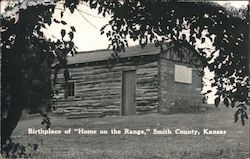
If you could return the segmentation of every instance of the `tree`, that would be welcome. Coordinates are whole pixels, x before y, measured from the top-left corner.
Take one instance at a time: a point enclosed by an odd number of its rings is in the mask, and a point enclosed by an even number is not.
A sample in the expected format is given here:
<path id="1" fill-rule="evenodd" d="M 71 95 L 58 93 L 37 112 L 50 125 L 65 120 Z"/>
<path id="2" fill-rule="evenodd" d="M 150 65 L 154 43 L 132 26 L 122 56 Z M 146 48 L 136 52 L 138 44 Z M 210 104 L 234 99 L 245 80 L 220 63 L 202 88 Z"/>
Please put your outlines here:
<path id="1" fill-rule="evenodd" d="M 4 94 L 2 94 L 2 112 L 6 112 L 7 116 L 5 120 L 2 120 L 2 145 L 6 143 L 15 127 L 21 115 L 23 109 L 28 108 L 35 112 L 43 105 L 50 106 L 50 98 L 53 92 L 44 90 L 50 90 L 50 68 L 53 63 L 58 62 L 55 68 L 67 67 L 66 58 L 67 54 L 71 53 L 73 55 L 76 51 L 72 40 L 74 35 L 75 29 L 73 25 L 68 33 L 70 40 L 65 42 L 64 38 L 66 31 L 61 29 L 61 39 L 55 42 L 45 38 L 41 29 L 54 22 L 66 25 L 67 23 L 61 20 L 53 19 L 52 15 L 55 9 L 55 5 L 60 2 L 73 13 L 81 2 L 96 10 L 105 17 L 108 14 L 112 14 L 111 21 L 101 29 L 101 34 L 105 34 L 110 42 L 110 46 L 114 51 L 114 56 L 119 57 L 119 52 L 125 51 L 125 47 L 128 46 L 127 38 L 137 39 L 142 47 L 153 41 L 158 47 L 164 45 L 166 41 L 174 43 L 177 48 L 180 43 L 196 52 L 196 56 L 202 61 L 203 65 L 215 73 L 215 78 L 211 81 L 213 86 L 217 88 L 215 103 L 217 107 L 221 100 L 225 105 L 238 108 L 235 114 L 235 122 L 240 116 L 243 126 L 245 121 L 248 117 L 246 112 L 247 108 L 248 100 L 249 79 L 248 75 L 249 67 L 248 61 L 249 25 L 249 16 L 246 9 L 241 12 L 243 16 L 236 16 L 224 8 L 213 3 L 174 3 L 178 0 L 161 1 L 127 0 L 120 1 L 116 0 L 112 1 L 96 0 L 52 0 L 41 0 L 37 1 L 33 0 L 27 1 L 15 1 L 12 6 L 6 7 L 6 12 L 1 17 L 2 27 L 2 87 Z M 199 40 L 203 43 L 209 38 L 213 43 L 215 50 L 208 55 L 206 48 L 197 49 L 197 44 Z M 189 30 L 189 35 L 182 34 L 182 30 Z M 219 50 L 219 56 L 215 55 Z M 60 17 L 63 17 L 63 10 Z"/>
<path id="2" fill-rule="evenodd" d="M 52 42 L 51 39 L 46 39 L 43 34 L 40 28 L 45 28 L 45 24 L 51 25 L 52 21 L 52 15 L 56 6 L 51 2 L 48 3 L 44 2 L 39 4 L 31 1 L 25 1 L 23 2 L 17 2 L 7 8 L 1 19 L 2 23 L 2 46 L 2 96 L 1 101 L 2 105 L 1 110 L 3 114 L 6 114 L 6 118 L 2 118 L 1 123 L 2 127 L 1 137 L 2 135 L 2 145 L 6 143 L 17 124 L 21 116 L 23 110 L 26 108 L 34 112 L 41 112 L 42 106 L 48 111 L 51 104 L 50 101 L 52 93 L 51 90 L 51 65 L 57 61 L 60 63 L 55 68 L 66 66 L 66 55 L 71 52 L 73 55 L 76 50 L 72 41 L 73 37 L 74 27 L 72 27 L 72 31 L 67 32 L 71 38 L 68 42 L 63 39 L 67 31 L 61 30 L 62 36 L 63 37 L 56 42 Z M 61 20 L 60 23 L 65 24 Z"/>

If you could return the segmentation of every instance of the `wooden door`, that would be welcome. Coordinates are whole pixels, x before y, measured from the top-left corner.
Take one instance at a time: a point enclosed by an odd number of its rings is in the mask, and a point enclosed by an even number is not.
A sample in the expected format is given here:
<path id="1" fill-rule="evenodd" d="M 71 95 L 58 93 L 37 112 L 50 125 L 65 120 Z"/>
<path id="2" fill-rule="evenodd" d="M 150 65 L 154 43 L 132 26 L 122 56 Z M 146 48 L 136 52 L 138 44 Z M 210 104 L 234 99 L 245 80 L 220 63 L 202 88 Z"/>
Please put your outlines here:
<path id="1" fill-rule="evenodd" d="M 136 113 L 136 70 L 130 70 L 126 71 L 123 71 L 122 76 L 122 102 L 121 115 L 135 115 Z"/>

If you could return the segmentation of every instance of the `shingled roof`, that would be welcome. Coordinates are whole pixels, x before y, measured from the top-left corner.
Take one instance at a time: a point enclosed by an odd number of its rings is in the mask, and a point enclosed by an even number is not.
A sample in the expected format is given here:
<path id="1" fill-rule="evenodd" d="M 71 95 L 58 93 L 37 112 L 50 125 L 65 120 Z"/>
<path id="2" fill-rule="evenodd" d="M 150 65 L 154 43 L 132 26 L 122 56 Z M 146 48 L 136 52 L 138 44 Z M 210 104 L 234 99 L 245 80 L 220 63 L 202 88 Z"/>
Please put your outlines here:
<path id="1" fill-rule="evenodd" d="M 107 60 L 112 57 L 111 55 L 113 52 L 113 50 L 109 50 L 105 49 L 107 50 L 99 50 L 84 52 L 80 52 L 75 55 L 76 56 L 68 57 L 68 63 L 69 65 L 74 64 L 86 63 L 91 62 L 102 61 Z M 155 47 L 155 45 L 153 44 L 148 44 L 143 48 L 139 45 L 129 47 L 125 49 L 125 52 L 122 52 L 118 54 L 120 58 L 133 57 L 137 56 L 150 55 L 155 55 L 160 53 L 161 52 L 160 47 Z"/>

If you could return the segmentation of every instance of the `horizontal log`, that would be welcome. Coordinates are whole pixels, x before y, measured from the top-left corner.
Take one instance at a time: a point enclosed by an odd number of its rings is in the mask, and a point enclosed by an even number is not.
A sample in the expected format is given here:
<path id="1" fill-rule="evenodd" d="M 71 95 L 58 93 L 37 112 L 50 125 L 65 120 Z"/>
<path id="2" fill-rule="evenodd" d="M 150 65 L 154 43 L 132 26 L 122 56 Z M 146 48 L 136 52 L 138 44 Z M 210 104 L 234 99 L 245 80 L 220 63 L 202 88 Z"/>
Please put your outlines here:
<path id="1" fill-rule="evenodd" d="M 159 77 L 158 73 L 151 73 L 151 74 L 137 75 L 136 79 L 137 81 L 140 80 L 147 78 L 155 78 L 156 81 L 157 79 L 158 81 Z"/>
<path id="2" fill-rule="evenodd" d="M 112 83 L 119 82 L 122 80 L 120 79 L 109 79 L 105 80 L 99 79 L 100 80 L 92 81 L 79 81 L 81 80 L 77 81 L 78 85 L 95 84 L 104 83 Z"/>
<path id="3" fill-rule="evenodd" d="M 146 79 L 142 78 L 137 80 L 137 84 L 142 84 L 142 85 L 146 83 L 150 83 L 154 84 L 154 82 L 158 82 L 158 79 L 153 77 L 148 77 L 150 78 L 144 78 Z"/>
<path id="4" fill-rule="evenodd" d="M 114 95 L 110 96 L 106 96 L 102 97 L 98 96 L 91 96 L 85 97 L 87 96 L 83 97 L 83 100 L 100 100 L 98 101 L 108 100 L 112 101 L 116 100 L 117 101 L 121 99 L 120 95 L 116 96 L 112 96 Z"/>
<path id="5" fill-rule="evenodd" d="M 67 113 L 66 115 L 68 119 L 72 119 L 85 118 L 98 117 L 102 117 L 108 115 L 118 115 L 120 114 L 120 110 L 113 110 L 113 111 L 97 112 L 87 112 L 71 113 Z"/>
<path id="6" fill-rule="evenodd" d="M 158 66 L 158 62 L 148 62 L 150 63 L 141 64 L 143 65 L 138 65 L 137 69 L 138 67 L 138 69 L 143 68 L 150 68 L 157 67 Z"/>
<path id="7" fill-rule="evenodd" d="M 91 84 L 91 82 L 85 83 L 87 82 L 77 82 L 76 84 L 76 88 L 78 89 L 85 88 L 89 88 L 98 87 L 96 88 L 101 87 L 111 87 L 109 88 L 116 87 L 121 87 L 121 80 L 113 81 L 115 80 L 106 80 L 108 81 L 101 82 L 97 82 L 93 81 Z"/>
<path id="8" fill-rule="evenodd" d="M 146 94 L 158 92 L 159 89 L 154 87 L 152 88 L 148 88 L 148 90 L 146 86 L 146 88 L 144 87 L 145 88 L 140 88 L 136 89 L 136 93 L 139 94 Z"/>
<path id="9" fill-rule="evenodd" d="M 142 100 L 158 100 L 158 94 L 156 93 L 152 93 L 151 97 L 150 95 L 146 96 L 143 96 L 139 97 L 141 96 L 137 97 L 136 98 L 137 101 Z"/>
<path id="10" fill-rule="evenodd" d="M 113 105 L 111 106 L 115 105 L 119 106 L 121 102 L 119 101 L 107 101 L 105 102 L 99 102 L 87 103 L 87 102 L 79 104 L 66 103 L 55 104 L 55 107 L 57 108 L 61 108 L 70 107 L 68 106 L 73 107 L 78 107 L 93 108 L 106 108 L 108 106 Z"/>
<path id="11" fill-rule="evenodd" d="M 103 86 L 104 87 L 100 86 L 98 87 L 89 88 L 83 87 L 79 87 L 77 91 L 77 93 L 82 93 L 80 94 L 95 92 L 105 91 L 108 92 L 118 92 L 122 89 L 121 88 L 120 86 L 111 87 Z"/>
<path id="12" fill-rule="evenodd" d="M 102 112 L 94 111 L 96 112 L 76 112 L 68 113 L 68 115 L 99 115 L 104 113 Z"/>
<path id="13" fill-rule="evenodd" d="M 97 113 L 93 114 L 67 114 L 67 117 L 65 118 L 69 119 L 73 119 L 88 118 L 97 118 L 105 116 L 103 113 Z"/>
<path id="14" fill-rule="evenodd" d="M 111 105 L 103 108 L 99 107 L 101 108 L 95 108 L 79 107 L 76 106 L 72 107 L 74 106 L 62 107 L 58 108 L 57 106 L 56 111 L 60 111 L 65 110 L 69 112 L 76 111 L 80 112 L 79 111 L 87 112 L 98 111 L 103 112 L 115 110 L 118 111 L 116 110 L 120 110 L 119 107 L 120 106 Z"/>
<path id="15" fill-rule="evenodd" d="M 100 72 L 102 73 L 92 74 L 86 75 L 83 73 L 73 74 L 71 75 L 71 79 L 74 80 L 74 78 L 77 78 L 77 80 L 86 81 L 91 81 L 96 80 L 101 78 L 102 79 L 118 78 L 121 77 L 121 72 Z"/>
<path id="16" fill-rule="evenodd" d="M 67 106 L 69 107 L 65 107 L 62 109 L 69 110 L 76 110 L 87 111 L 88 109 L 84 107 L 74 106 Z"/>
<path id="17" fill-rule="evenodd" d="M 73 73 L 74 72 L 78 72 L 89 71 L 97 69 L 105 69 L 104 65 L 95 65 L 91 66 L 82 66 L 71 68 L 69 68 L 69 71 Z M 60 72 L 60 73 L 64 73 L 62 72 L 64 71 Z"/>
<path id="18" fill-rule="evenodd" d="M 136 102 L 137 106 L 144 106 L 148 105 L 155 104 L 159 103 L 159 101 L 155 99 L 156 100 L 137 100 Z"/>
<path id="19" fill-rule="evenodd" d="M 158 73 L 158 68 L 142 68 L 140 69 L 139 69 L 135 72 L 137 72 L 137 75 L 144 74 L 153 74 L 151 73 L 156 74 Z"/>

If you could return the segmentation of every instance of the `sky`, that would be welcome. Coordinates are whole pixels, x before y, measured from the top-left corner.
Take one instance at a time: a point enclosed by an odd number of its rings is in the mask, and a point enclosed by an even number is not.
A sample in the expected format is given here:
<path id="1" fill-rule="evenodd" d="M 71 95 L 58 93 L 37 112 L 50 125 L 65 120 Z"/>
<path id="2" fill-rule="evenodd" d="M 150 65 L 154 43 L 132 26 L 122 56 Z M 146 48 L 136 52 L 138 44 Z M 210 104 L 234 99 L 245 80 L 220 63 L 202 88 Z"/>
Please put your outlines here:
<path id="1" fill-rule="evenodd" d="M 73 15 L 70 13 L 68 9 L 66 9 L 66 14 L 64 14 L 63 20 L 70 23 L 68 23 L 69 25 L 64 27 L 66 30 L 70 28 L 71 25 L 76 27 L 76 32 L 74 36 L 74 41 L 78 49 L 76 50 L 81 51 L 85 51 L 101 49 L 107 49 L 109 44 L 108 40 L 106 36 L 100 34 L 100 29 L 106 24 L 107 24 L 110 19 L 110 16 L 105 17 L 105 18 L 100 15 L 97 14 L 97 10 L 90 9 L 89 7 L 84 5 L 80 5 L 79 8 L 80 11 L 75 10 Z M 62 28 L 62 26 L 57 24 L 52 24 L 49 28 L 45 35 L 49 37 L 55 36 L 60 38 L 60 29 L 57 28 Z M 59 9 L 58 9 L 56 13 L 54 15 L 55 17 L 60 19 L 60 14 L 61 10 Z M 131 46 L 135 44 L 132 40 L 129 40 Z M 62 8 L 61 6 L 56 7 L 58 8 Z"/>
<path id="2" fill-rule="evenodd" d="M 225 5 L 226 3 L 230 3 L 230 5 L 236 7 L 237 8 L 241 8 L 239 7 L 245 6 L 243 7 L 247 6 L 248 2 L 248 0 L 239 0 L 229 1 L 226 0 L 222 1 L 215 1 L 221 5 Z"/>
<path id="3" fill-rule="evenodd" d="M 99 31 L 102 26 L 108 23 L 109 17 L 104 18 L 100 15 L 97 15 L 97 10 L 92 10 L 88 7 L 84 5 L 80 5 L 80 10 L 85 11 L 80 13 L 77 11 L 72 15 L 69 11 L 64 15 L 63 19 L 68 22 L 72 25 L 76 27 L 76 34 L 74 38 L 75 43 L 78 48 L 78 51 L 84 51 L 100 49 L 106 49 L 108 46 L 108 40 L 105 35 L 100 35 L 100 31 Z M 242 6 L 247 6 L 248 2 L 249 1 L 215 1 L 221 5 L 225 5 L 227 3 L 237 8 L 239 8 Z M 51 37 L 53 35 L 57 37 L 60 37 L 60 31 L 58 28 L 62 26 L 54 25 L 51 26 L 47 32 L 47 36 Z M 139 43 L 128 39 L 129 43 L 130 46 L 138 44 Z M 60 17 L 60 10 L 58 10 L 58 12 L 54 14 L 56 17 Z M 60 9 L 60 6 L 56 7 Z"/>
<path id="4" fill-rule="evenodd" d="M 100 49 L 105 49 L 107 48 L 109 44 L 108 40 L 105 35 L 100 35 L 100 29 L 103 25 L 107 24 L 110 17 L 105 17 L 105 18 L 100 15 L 97 14 L 97 10 L 93 10 L 88 7 L 89 6 L 84 5 L 80 5 L 79 8 L 80 11 L 75 10 L 74 14 L 71 14 L 68 9 L 64 15 L 63 20 L 67 22 L 69 24 L 66 26 L 64 26 L 56 24 L 55 23 L 50 26 L 48 26 L 48 29 L 44 31 L 46 36 L 53 39 L 60 38 L 61 36 L 59 31 L 63 28 L 69 30 L 70 26 L 75 26 L 76 30 L 76 32 L 74 36 L 74 41 L 78 49 L 76 50 L 81 51 L 86 51 Z M 248 2 L 247 0 L 243 1 L 215 1 L 221 5 L 225 5 L 227 3 L 237 8 L 239 8 L 242 6 L 247 6 Z M 56 13 L 55 11 L 54 17 L 60 19 L 60 14 L 62 7 L 62 5 L 58 5 L 56 8 Z M 7 0 L 3 1 L 1 1 L 1 13 L 3 12 L 3 8 L 6 6 L 6 2 Z M 129 44 L 130 46 L 138 44 L 138 42 L 135 42 L 129 39 L 128 38 Z"/>

